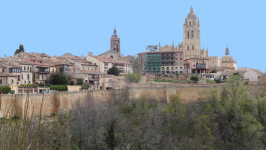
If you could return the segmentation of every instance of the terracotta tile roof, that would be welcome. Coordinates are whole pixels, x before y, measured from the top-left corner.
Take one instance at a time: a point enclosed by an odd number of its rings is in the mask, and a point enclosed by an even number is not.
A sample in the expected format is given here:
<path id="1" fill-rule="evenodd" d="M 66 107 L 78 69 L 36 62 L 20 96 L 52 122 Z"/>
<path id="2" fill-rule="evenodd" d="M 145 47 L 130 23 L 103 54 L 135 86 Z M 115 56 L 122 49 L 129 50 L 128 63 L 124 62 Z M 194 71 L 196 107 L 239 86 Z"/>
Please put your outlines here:
<path id="1" fill-rule="evenodd" d="M 44 62 L 46 60 L 41 60 L 37 61 L 36 59 L 27 58 L 25 58 L 25 61 L 32 63 L 34 65 L 36 65 L 36 67 L 50 67 L 51 65 L 47 63 Z M 42 62 L 44 63 L 40 63 L 39 61 L 44 61 Z M 36 60 L 37 62 L 34 61 Z"/>
<path id="2" fill-rule="evenodd" d="M 127 64 L 131 64 L 131 63 L 124 61 L 120 60 L 116 60 L 112 58 L 105 56 L 91 56 L 97 59 L 106 63 L 114 63 Z"/>
<path id="3" fill-rule="evenodd" d="M 100 75 L 104 74 L 104 73 L 97 71 L 91 70 L 87 70 L 77 69 L 83 73 L 88 74 L 102 74 Z"/>

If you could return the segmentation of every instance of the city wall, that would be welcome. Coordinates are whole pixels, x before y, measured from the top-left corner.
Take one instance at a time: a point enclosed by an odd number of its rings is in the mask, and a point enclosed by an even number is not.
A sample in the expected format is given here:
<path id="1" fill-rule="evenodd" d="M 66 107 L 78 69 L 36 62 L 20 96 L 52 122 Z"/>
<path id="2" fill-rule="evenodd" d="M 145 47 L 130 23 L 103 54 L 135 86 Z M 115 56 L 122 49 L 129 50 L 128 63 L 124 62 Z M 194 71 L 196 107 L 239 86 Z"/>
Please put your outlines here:
<path id="1" fill-rule="evenodd" d="M 42 114 L 47 116 L 55 112 L 59 112 L 59 110 L 67 111 L 74 107 L 75 102 L 79 100 L 85 101 L 91 98 L 95 99 L 97 101 L 110 104 L 111 103 L 115 94 L 119 99 L 127 91 L 129 99 L 137 99 L 145 94 L 149 98 L 160 100 L 166 100 L 169 104 L 169 96 L 172 94 L 178 94 L 180 97 L 182 102 L 202 101 L 206 99 L 206 93 L 210 86 L 169 86 L 149 87 L 143 86 L 145 87 L 134 87 L 130 88 L 126 91 L 125 89 L 111 90 L 97 90 L 91 91 L 69 92 L 59 92 L 44 94 L 29 94 L 29 97 L 27 94 L 1 95 L 1 100 L 0 119 L 4 115 L 6 110 L 10 108 L 10 116 L 22 116 L 25 111 L 25 105 L 28 101 L 28 115 L 37 115 L 40 113 L 40 109 L 42 106 Z M 266 90 L 265 85 L 254 85 L 249 87 L 252 94 L 257 94 L 261 89 Z M 220 92 L 221 88 L 218 86 L 213 86 L 216 90 L 218 97 L 220 97 Z M 41 105 L 43 100 L 43 105 Z"/>

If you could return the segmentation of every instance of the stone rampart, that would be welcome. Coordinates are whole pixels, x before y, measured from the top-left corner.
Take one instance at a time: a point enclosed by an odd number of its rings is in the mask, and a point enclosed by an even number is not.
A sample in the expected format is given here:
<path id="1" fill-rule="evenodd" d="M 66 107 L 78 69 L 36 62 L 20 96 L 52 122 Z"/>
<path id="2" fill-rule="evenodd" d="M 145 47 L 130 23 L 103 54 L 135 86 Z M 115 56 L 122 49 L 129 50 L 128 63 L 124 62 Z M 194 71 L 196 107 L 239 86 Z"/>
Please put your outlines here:
<path id="1" fill-rule="evenodd" d="M 123 94 L 128 91 L 128 99 L 137 99 L 141 97 L 141 95 L 146 95 L 148 99 L 165 100 L 169 103 L 169 96 L 172 94 L 178 94 L 180 97 L 182 102 L 186 102 L 201 101 L 206 99 L 206 93 L 210 86 L 184 86 L 168 85 L 170 86 L 148 87 L 145 86 L 141 87 L 132 87 L 127 90 L 123 89 L 117 90 L 99 90 L 91 91 L 69 92 L 58 92 L 46 94 L 29 94 L 29 96 L 26 94 L 4 95 L 1 96 L 1 101 L 0 118 L 4 115 L 6 111 L 12 103 L 12 107 L 10 107 L 11 116 L 19 116 L 21 117 L 25 109 L 25 105 L 27 101 L 29 102 L 28 115 L 38 115 L 40 111 L 42 100 L 43 100 L 42 110 L 42 114 L 47 116 L 55 112 L 61 111 L 67 111 L 73 108 L 77 100 L 85 101 L 91 98 L 95 99 L 97 101 L 110 104 L 114 99 L 114 95 L 117 98 L 123 98 Z M 266 87 L 263 85 L 251 85 L 250 88 L 250 92 L 255 95 L 263 88 L 266 92 Z M 212 86 L 216 89 L 218 97 L 220 97 L 221 86 Z"/>

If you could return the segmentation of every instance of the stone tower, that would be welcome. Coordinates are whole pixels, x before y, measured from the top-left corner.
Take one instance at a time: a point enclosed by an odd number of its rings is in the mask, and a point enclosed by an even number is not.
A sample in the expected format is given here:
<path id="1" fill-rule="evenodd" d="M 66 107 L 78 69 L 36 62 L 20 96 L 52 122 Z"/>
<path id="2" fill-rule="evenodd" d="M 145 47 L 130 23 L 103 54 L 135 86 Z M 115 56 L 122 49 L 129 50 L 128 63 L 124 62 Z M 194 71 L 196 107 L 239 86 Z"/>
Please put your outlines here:
<path id="1" fill-rule="evenodd" d="M 228 44 L 226 50 L 225 55 L 229 55 L 229 51 Z"/>
<path id="2" fill-rule="evenodd" d="M 119 53 L 119 57 L 120 55 L 120 39 L 118 35 L 117 34 L 116 28 L 114 28 L 114 31 L 112 37 L 111 35 L 110 44 L 110 50 L 114 50 L 114 51 Z"/>
<path id="3" fill-rule="evenodd" d="M 193 8 L 191 5 L 190 12 L 185 19 L 185 22 L 183 26 L 183 47 L 184 59 L 186 59 L 194 57 L 199 57 L 201 56 L 200 39 L 200 29 L 199 20 L 195 13 L 193 12 Z"/>

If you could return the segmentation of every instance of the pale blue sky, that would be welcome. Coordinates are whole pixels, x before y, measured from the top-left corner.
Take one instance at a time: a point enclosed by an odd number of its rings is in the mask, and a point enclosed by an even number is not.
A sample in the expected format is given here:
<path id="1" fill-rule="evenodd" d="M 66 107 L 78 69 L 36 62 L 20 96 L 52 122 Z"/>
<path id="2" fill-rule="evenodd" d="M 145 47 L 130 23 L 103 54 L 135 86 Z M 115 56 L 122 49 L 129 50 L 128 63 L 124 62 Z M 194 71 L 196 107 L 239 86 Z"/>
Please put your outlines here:
<path id="1" fill-rule="evenodd" d="M 0 57 L 4 54 L 8 56 L 12 56 L 20 43 L 24 45 L 26 52 L 44 52 L 50 55 L 55 55 L 59 56 L 67 52 L 80 56 L 83 54 L 87 56 L 88 52 L 92 52 L 97 55 L 110 49 L 110 38 L 113 32 L 114 24 L 116 25 L 117 32 L 121 39 L 121 53 L 125 55 L 133 55 L 145 51 L 146 45 L 155 45 L 161 42 L 161 45 L 170 44 L 175 40 L 175 45 L 183 39 L 182 31 L 185 19 L 190 10 L 191 3 L 200 22 L 201 38 L 201 47 L 209 48 L 209 56 L 217 56 L 222 57 L 225 53 L 226 44 L 228 43 L 230 53 L 237 61 L 237 67 L 247 67 L 259 69 L 265 72 L 265 47 L 264 45 L 266 32 L 263 26 L 265 26 L 265 0 L 257 1 L 240 1 L 225 0 L 221 1 L 185 0 L 187 1 L 169 0 L 136 0 L 132 1 L 124 0 L 119 1 L 115 0 L 97 1 L 81 0 L 72 1 L 68 0 L 11 0 L 4 0 L 0 2 L 1 25 L 0 32 Z"/>

